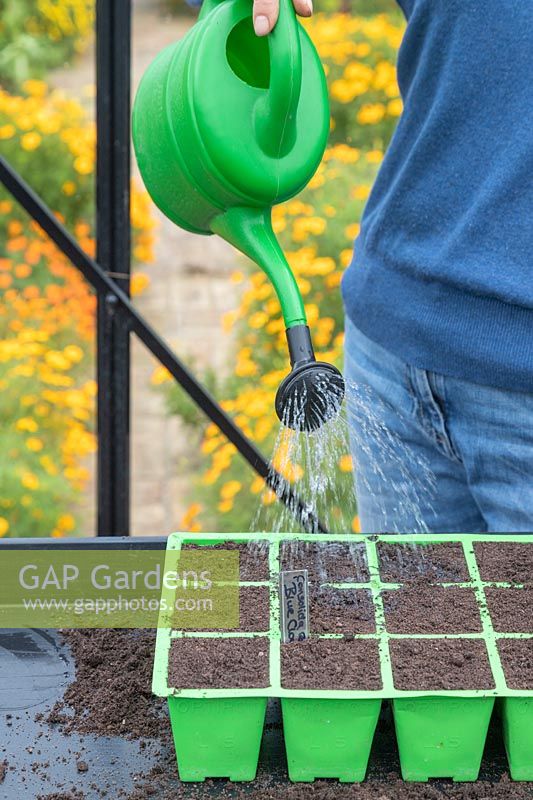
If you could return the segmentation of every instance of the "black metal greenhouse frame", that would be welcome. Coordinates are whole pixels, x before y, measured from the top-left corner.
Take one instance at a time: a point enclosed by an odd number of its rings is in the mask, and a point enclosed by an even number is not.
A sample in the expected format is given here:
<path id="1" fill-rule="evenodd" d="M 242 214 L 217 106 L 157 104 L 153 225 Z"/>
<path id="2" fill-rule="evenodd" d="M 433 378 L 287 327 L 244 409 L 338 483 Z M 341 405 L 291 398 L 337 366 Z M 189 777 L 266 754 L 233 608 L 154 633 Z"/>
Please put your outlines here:
<path id="1" fill-rule="evenodd" d="M 304 529 L 314 532 L 327 532 L 322 524 L 293 491 L 290 485 L 271 465 L 159 335 L 147 323 L 130 300 L 130 180 L 131 40 L 132 0 L 96 0 L 97 150 L 96 191 L 96 260 L 91 259 L 53 213 L 9 164 L 0 156 L 0 181 L 93 287 L 97 294 L 97 370 L 98 392 L 97 417 L 98 445 L 97 512 L 97 534 L 101 537 L 121 537 L 130 535 L 130 332 L 135 333 L 157 360 L 166 367 L 185 392 L 234 445 L 249 464 L 267 483 L 300 520 Z"/>

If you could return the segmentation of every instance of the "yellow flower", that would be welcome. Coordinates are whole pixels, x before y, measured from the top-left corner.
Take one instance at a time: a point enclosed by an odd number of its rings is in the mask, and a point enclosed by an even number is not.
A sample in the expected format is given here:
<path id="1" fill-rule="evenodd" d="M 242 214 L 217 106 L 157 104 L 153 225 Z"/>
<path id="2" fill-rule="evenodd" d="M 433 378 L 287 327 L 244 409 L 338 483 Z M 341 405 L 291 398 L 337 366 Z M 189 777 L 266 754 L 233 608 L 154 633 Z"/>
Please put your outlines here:
<path id="1" fill-rule="evenodd" d="M 324 185 L 325 181 L 324 175 L 318 170 L 308 184 L 308 188 L 312 189 L 319 188 Z"/>
<path id="2" fill-rule="evenodd" d="M 355 97 L 365 94 L 368 89 L 368 84 L 360 80 L 350 81 L 340 79 L 333 82 L 331 86 L 331 94 L 333 98 L 345 104 L 350 103 L 354 100 Z"/>
<path id="3" fill-rule="evenodd" d="M 23 90 L 28 94 L 34 97 L 42 98 L 47 94 L 48 88 L 47 84 L 41 80 L 25 80 L 22 85 Z"/>
<path id="4" fill-rule="evenodd" d="M 34 122 L 33 117 L 28 114 L 18 117 L 17 124 L 20 130 L 27 131 L 31 131 L 34 127 Z"/>
<path id="5" fill-rule="evenodd" d="M 352 190 L 352 194 L 355 199 L 361 200 L 365 200 L 369 197 L 371 186 L 362 184 L 357 186 Z"/>
<path id="6" fill-rule="evenodd" d="M 360 223 L 353 223 L 345 228 L 345 233 L 348 239 L 354 240 L 359 234 L 360 230 Z"/>
<path id="7" fill-rule="evenodd" d="M 317 236 L 323 234 L 327 227 L 327 223 L 325 219 L 318 217 L 301 217 L 296 219 L 293 225 L 292 237 L 295 242 L 302 242 L 306 240 L 310 234 Z"/>
<path id="8" fill-rule="evenodd" d="M 228 500 L 233 498 L 241 489 L 242 485 L 239 481 L 235 480 L 231 480 L 222 486 L 220 493 L 220 497 L 224 500 Z"/>
<path id="9" fill-rule="evenodd" d="M 70 369 L 71 365 L 70 361 L 62 352 L 51 350 L 45 354 L 45 360 L 48 366 L 49 366 L 53 369 L 64 371 Z M 51 375 L 47 375 L 45 379 L 49 382 L 54 382 Z M 68 385 L 61 382 L 56 385 Z"/>
<path id="10" fill-rule="evenodd" d="M 361 151 L 358 149 L 345 144 L 337 144 L 327 150 L 324 156 L 324 161 L 328 161 L 334 159 L 346 164 L 355 163 L 360 159 Z"/>
<path id="11" fill-rule="evenodd" d="M 22 476 L 21 481 L 22 485 L 27 489 L 31 490 L 35 490 L 39 488 L 40 484 L 38 477 L 29 471 L 25 471 Z"/>
<path id="12" fill-rule="evenodd" d="M 358 515 L 355 515 L 352 521 L 352 529 L 353 533 L 361 533 L 361 529 L 360 520 Z"/>
<path id="13" fill-rule="evenodd" d="M 38 452 L 42 450 L 44 446 L 42 440 L 36 437 L 31 437 L 26 440 L 26 446 L 30 451 L 34 452 Z"/>
<path id="14" fill-rule="evenodd" d="M 160 385 L 167 381 L 171 380 L 172 376 L 166 367 L 160 366 L 154 370 L 151 379 L 151 383 L 154 385 Z"/>
<path id="15" fill-rule="evenodd" d="M 70 514 L 64 514 L 59 517 L 57 524 L 57 527 L 62 531 L 72 531 L 75 526 L 75 521 L 74 517 Z"/>
<path id="16" fill-rule="evenodd" d="M 268 315 L 264 312 L 256 312 L 249 317 L 248 323 L 251 328 L 258 329 L 262 328 L 268 321 Z"/>
<path id="17" fill-rule="evenodd" d="M 251 376 L 257 374 L 258 370 L 258 366 L 254 362 L 249 359 L 245 358 L 241 358 L 237 360 L 235 368 L 235 375 L 239 377 L 246 377 Z"/>
<path id="18" fill-rule="evenodd" d="M 218 447 L 221 442 L 217 439 L 212 438 L 210 439 L 206 439 L 202 442 L 201 449 L 204 454 L 210 454 L 214 452 Z"/>
<path id="19" fill-rule="evenodd" d="M 351 455 L 342 455 L 339 460 L 339 467 L 341 471 L 346 473 L 352 471 L 353 467 L 353 463 Z"/>
<path id="20" fill-rule="evenodd" d="M 386 110 L 384 105 L 380 103 L 375 104 L 366 104 L 361 107 L 357 116 L 357 121 L 362 125 L 373 125 L 381 122 L 385 115 Z"/>
<path id="21" fill-rule="evenodd" d="M 250 489 L 253 494 L 259 494 L 263 490 L 265 486 L 265 482 L 263 478 L 259 476 L 256 476 L 251 484 Z"/>
<path id="22" fill-rule="evenodd" d="M 226 513 L 232 510 L 233 508 L 233 500 L 227 499 L 229 500 L 224 500 L 219 503 L 218 506 L 218 510 L 222 513 Z"/>
<path id="23" fill-rule="evenodd" d="M 32 269 L 29 265 L 25 264 L 18 264 L 15 268 L 14 272 L 16 277 L 22 279 L 29 277 L 32 273 Z"/>
<path id="24" fill-rule="evenodd" d="M 33 418 L 25 417 L 18 420 L 15 427 L 18 431 L 35 432 L 37 431 L 39 426 Z"/>
<path id="25" fill-rule="evenodd" d="M 4 140 L 12 138 L 16 133 L 16 128 L 11 124 L 6 124 L 0 127 L 0 140 Z"/>
<path id="26" fill-rule="evenodd" d="M 366 158 L 369 163 L 374 164 L 378 164 L 382 162 L 384 155 L 382 151 L 378 150 L 373 150 L 366 153 Z"/>
<path id="27" fill-rule="evenodd" d="M 146 274 L 141 272 L 137 272 L 132 276 L 130 285 L 131 295 L 134 296 L 138 296 L 146 289 L 150 282 L 149 278 Z"/>
<path id="28" fill-rule="evenodd" d="M 399 97 L 390 101 L 387 106 L 387 113 L 391 116 L 398 117 L 402 114 L 403 108 L 403 102 Z"/>
<path id="29" fill-rule="evenodd" d="M 351 263 L 353 255 L 353 251 L 350 249 L 345 249 L 341 251 L 340 257 L 341 265 L 344 267 L 349 266 L 347 265 Z"/>
<path id="30" fill-rule="evenodd" d="M 326 276 L 326 287 L 333 289 L 339 287 L 342 279 L 342 273 L 336 272 Z"/>
<path id="31" fill-rule="evenodd" d="M 392 83 L 396 83 L 396 71 L 394 65 L 387 61 L 380 61 L 376 67 L 373 83 L 374 88 L 381 90 L 385 89 Z"/>
<path id="32" fill-rule="evenodd" d="M 31 151 L 35 150 L 40 146 L 42 139 L 41 135 L 34 131 L 32 131 L 23 135 L 20 143 L 22 148 L 27 151 Z"/>
<path id="33" fill-rule="evenodd" d="M 181 526 L 183 529 L 195 532 L 200 530 L 200 526 L 196 519 L 198 515 L 202 510 L 202 506 L 198 503 L 192 503 L 187 510 L 183 516 L 181 522 Z"/>
<path id="34" fill-rule="evenodd" d="M 9 529 L 9 524 L 8 520 L 3 517 L 0 517 L 0 537 L 4 537 L 7 533 Z"/>
<path id="35" fill-rule="evenodd" d="M 62 190 L 64 194 L 68 196 L 72 196 L 75 194 L 76 190 L 76 184 L 72 181 L 68 180 L 70 181 L 65 181 L 62 186 Z"/>
<path id="36" fill-rule="evenodd" d="M 233 327 L 239 316 L 239 312 L 235 310 L 231 310 L 223 314 L 222 319 L 222 328 L 225 333 L 229 333 Z"/>
<path id="37" fill-rule="evenodd" d="M 73 363 L 79 363 L 83 358 L 84 354 L 82 349 L 77 345 L 69 345 L 63 349 L 63 353 L 65 357 Z"/>
<path id="38" fill-rule="evenodd" d="M 311 326 L 318 320 L 319 316 L 319 310 L 317 305 L 313 303 L 314 304 L 309 304 L 305 305 L 305 309 L 307 317 L 308 323 Z"/>
<path id="39" fill-rule="evenodd" d="M 311 263 L 308 268 L 308 274 L 315 276 L 323 276 L 329 274 L 335 270 L 335 262 L 332 258 L 328 257 L 323 257 L 315 259 Z"/>
<path id="40" fill-rule="evenodd" d="M 277 318 L 268 323 L 266 327 L 266 331 L 270 334 L 275 334 L 284 330 L 285 326 L 284 322 L 281 318 Z M 305 282 L 300 278 L 299 284 L 301 293 L 305 294 L 304 284 Z"/>
<path id="41" fill-rule="evenodd" d="M 277 499 L 276 493 L 269 489 L 263 495 L 261 499 L 263 505 L 268 506 L 273 504 Z"/>
<path id="42" fill-rule="evenodd" d="M 189 527 L 189 532 L 193 532 L 194 533 L 199 532 L 203 529 L 202 528 L 199 522 L 195 520 Z"/>
<path id="43" fill-rule="evenodd" d="M 93 159 L 86 156 L 78 156 L 74 162 L 74 168 L 79 174 L 84 175 L 88 175 L 92 173 L 94 168 L 94 164 Z"/>

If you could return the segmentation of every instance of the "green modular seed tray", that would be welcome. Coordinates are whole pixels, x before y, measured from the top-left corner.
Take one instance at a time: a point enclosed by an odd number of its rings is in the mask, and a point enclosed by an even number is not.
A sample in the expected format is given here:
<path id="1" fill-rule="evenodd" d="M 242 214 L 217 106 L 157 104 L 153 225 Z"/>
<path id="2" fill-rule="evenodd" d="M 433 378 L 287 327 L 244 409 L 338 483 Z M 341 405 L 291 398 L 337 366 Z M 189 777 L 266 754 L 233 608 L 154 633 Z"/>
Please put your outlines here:
<path id="1" fill-rule="evenodd" d="M 269 554 L 270 580 L 243 582 L 239 585 L 270 587 L 270 629 L 267 634 L 234 632 L 219 633 L 174 631 L 165 627 L 158 628 L 153 679 L 153 693 L 168 699 L 181 779 L 202 780 L 207 777 L 229 777 L 233 780 L 251 780 L 255 776 L 267 697 L 281 698 L 290 779 L 305 782 L 318 778 L 337 778 L 342 781 L 361 781 L 364 777 L 382 700 L 392 700 L 403 778 L 409 781 L 451 776 L 456 781 L 476 780 L 495 698 L 501 701 L 504 736 L 512 777 L 516 780 L 533 780 L 533 691 L 516 691 L 507 686 L 497 647 L 499 639 L 533 639 L 533 633 L 495 633 L 484 592 L 488 588 L 509 588 L 509 583 L 482 582 L 473 547 L 477 542 L 524 543 L 533 545 L 533 535 L 387 535 L 367 537 L 359 535 L 269 534 L 201 534 L 173 534 L 168 538 L 167 551 L 179 551 L 183 543 L 210 545 L 223 542 L 265 541 Z M 287 541 L 357 544 L 365 548 L 370 581 L 358 583 L 338 582 L 322 585 L 339 588 L 368 589 L 372 595 L 377 632 L 369 634 L 354 634 L 354 639 L 378 640 L 382 683 L 380 691 L 289 690 L 281 686 L 278 583 L 280 544 Z M 401 583 L 388 583 L 380 579 L 377 548 L 379 542 L 395 544 L 441 544 L 455 541 L 462 545 L 469 574 L 467 582 L 441 583 L 432 580 L 435 585 L 471 588 L 475 593 L 482 623 L 482 632 L 466 634 L 392 634 L 386 630 L 382 591 L 400 589 Z M 172 640 L 181 637 L 251 637 L 268 636 L 270 654 L 270 685 L 262 689 L 177 689 L 167 686 L 167 663 Z M 404 691 L 395 687 L 388 644 L 395 639 L 454 639 L 482 640 L 486 645 L 495 688 L 487 690 L 437 691 Z M 325 634 L 318 638 L 343 638 L 338 634 Z"/>

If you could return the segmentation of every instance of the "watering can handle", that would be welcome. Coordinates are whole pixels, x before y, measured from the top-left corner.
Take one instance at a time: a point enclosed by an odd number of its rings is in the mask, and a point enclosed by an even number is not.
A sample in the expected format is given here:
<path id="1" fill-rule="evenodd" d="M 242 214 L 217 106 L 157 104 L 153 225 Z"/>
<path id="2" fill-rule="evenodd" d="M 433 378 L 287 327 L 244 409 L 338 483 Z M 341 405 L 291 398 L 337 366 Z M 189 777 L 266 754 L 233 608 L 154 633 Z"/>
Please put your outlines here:
<path id="1" fill-rule="evenodd" d="M 296 113 L 300 97 L 302 76 L 302 63 L 299 28 L 292 0 L 279 0 L 280 5 L 278 20 L 274 29 L 268 36 L 270 55 L 270 86 L 257 101 L 254 108 L 254 125 L 259 145 L 265 154 L 275 158 L 285 156 L 294 146 L 296 135 Z M 203 19 L 225 0 L 203 0 L 199 18 Z"/>
<path id="2" fill-rule="evenodd" d="M 268 37 L 270 53 L 270 86 L 264 95 L 258 99 L 254 111 L 255 129 L 260 147 L 267 155 L 278 158 L 287 154 L 293 148 L 296 137 L 296 113 L 300 97 L 302 76 L 302 62 L 299 29 L 292 0 L 280 0 L 279 18 L 275 27 Z"/>

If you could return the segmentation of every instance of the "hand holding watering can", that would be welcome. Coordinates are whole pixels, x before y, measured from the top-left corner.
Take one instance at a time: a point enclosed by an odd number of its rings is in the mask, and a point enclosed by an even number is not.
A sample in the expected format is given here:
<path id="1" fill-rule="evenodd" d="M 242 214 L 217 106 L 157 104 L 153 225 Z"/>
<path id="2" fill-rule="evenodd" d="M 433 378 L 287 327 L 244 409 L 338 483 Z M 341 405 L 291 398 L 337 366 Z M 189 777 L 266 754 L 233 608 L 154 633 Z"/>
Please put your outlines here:
<path id="1" fill-rule="evenodd" d="M 254 29 L 257 36 L 262 36 L 266 35 L 272 31 L 277 21 L 279 14 L 279 0 L 254 0 L 252 17 L 253 19 Z M 312 0 L 293 0 L 293 5 L 296 12 L 299 16 L 308 17 L 312 15 L 313 11 L 313 7 Z M 187 4 L 192 7 L 198 7 L 202 5 L 202 0 L 187 0 Z"/>
<path id="2" fill-rule="evenodd" d="M 168 217 L 184 229 L 206 235 L 217 233 L 261 266 L 272 282 L 282 306 L 292 369 L 277 391 L 276 410 L 283 423 L 298 430 L 312 431 L 337 414 L 344 396 L 344 380 L 334 365 L 316 362 L 301 293 L 271 227 L 271 207 L 297 194 L 309 182 L 323 155 L 329 130 L 329 111 L 325 78 L 317 52 L 296 18 L 291 0 L 280 0 L 278 20 L 276 0 L 255 0 L 255 25 L 268 7 L 267 21 L 273 32 L 260 37 L 255 34 L 251 0 L 204 0 L 198 21 L 183 39 L 162 51 L 146 71 L 136 97 L 133 114 L 133 139 L 140 171 L 153 200 Z M 299 9 L 305 0 L 297 0 Z"/>

